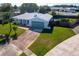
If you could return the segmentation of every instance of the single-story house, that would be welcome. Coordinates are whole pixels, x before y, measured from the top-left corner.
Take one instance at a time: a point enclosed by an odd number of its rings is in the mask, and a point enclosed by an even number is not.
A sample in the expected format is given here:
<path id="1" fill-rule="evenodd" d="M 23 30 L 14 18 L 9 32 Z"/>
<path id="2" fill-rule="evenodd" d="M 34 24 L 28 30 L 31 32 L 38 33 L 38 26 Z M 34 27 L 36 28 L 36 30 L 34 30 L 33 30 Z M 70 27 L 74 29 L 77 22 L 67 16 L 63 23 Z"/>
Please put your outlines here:
<path id="1" fill-rule="evenodd" d="M 47 28 L 45 29 L 50 29 L 49 22 L 52 17 L 52 15 L 47 14 L 35 13 L 26 13 L 16 16 L 13 17 L 15 21 L 16 22 L 20 24 L 34 28 L 38 29 L 42 29 Z"/>
<path id="2" fill-rule="evenodd" d="M 77 14 L 72 14 L 74 13 L 68 14 L 70 13 L 66 14 L 68 13 L 61 15 L 53 15 L 53 19 L 51 20 L 56 21 L 60 21 L 61 19 L 65 19 L 65 20 L 69 18 L 77 19 L 78 21 L 79 18 Z"/>
<path id="3" fill-rule="evenodd" d="M 51 7 L 51 11 L 56 11 L 67 12 L 73 12 L 71 13 L 75 12 L 77 12 L 75 11 L 79 8 L 73 7 Z"/>
<path id="4" fill-rule="evenodd" d="M 19 9 L 17 8 L 18 9 L 13 9 L 13 15 L 16 16 L 16 15 L 20 15 L 20 13 L 21 13 Z"/>

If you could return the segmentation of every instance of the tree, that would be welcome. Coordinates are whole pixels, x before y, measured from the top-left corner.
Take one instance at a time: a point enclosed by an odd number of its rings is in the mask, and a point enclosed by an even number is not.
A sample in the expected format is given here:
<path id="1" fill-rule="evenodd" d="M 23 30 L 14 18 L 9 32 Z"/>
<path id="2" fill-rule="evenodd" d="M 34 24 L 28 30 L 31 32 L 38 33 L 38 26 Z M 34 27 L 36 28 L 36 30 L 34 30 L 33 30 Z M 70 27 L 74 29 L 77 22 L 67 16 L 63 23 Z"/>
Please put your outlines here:
<path id="1" fill-rule="evenodd" d="M 47 13 L 52 10 L 50 8 L 49 6 L 40 6 L 39 11 L 41 13 Z"/>
<path id="2" fill-rule="evenodd" d="M 21 13 L 29 12 L 33 12 L 38 10 L 38 8 L 37 4 L 33 3 L 23 3 L 20 7 Z"/>
<path id="3" fill-rule="evenodd" d="M 16 34 L 17 26 L 16 25 L 18 24 L 14 23 L 13 23 L 14 25 L 13 29 L 15 33 L 13 36 L 13 39 L 17 39 L 17 32 Z"/>
<path id="4" fill-rule="evenodd" d="M 15 6 L 12 8 L 17 9 L 18 8 L 17 5 L 13 5 Z"/>
<path id="5" fill-rule="evenodd" d="M 1 12 L 9 12 L 11 10 L 12 6 L 10 3 L 2 3 L 0 9 Z"/>
<path id="6" fill-rule="evenodd" d="M 9 3 L 2 3 L 0 7 L 0 12 L 2 15 L 2 19 L 3 17 L 2 21 L 4 21 L 1 23 L 5 23 L 5 21 L 9 20 L 8 19 L 8 17 L 9 19 L 12 14 L 11 10 L 12 12 L 12 5 Z"/>
<path id="7" fill-rule="evenodd" d="M 3 17 L 2 24 L 8 23 L 10 17 L 10 13 L 8 12 L 2 12 L 4 13 L 2 17 Z"/>
<path id="8" fill-rule="evenodd" d="M 10 35 L 12 30 L 12 22 L 11 24 L 12 20 L 13 19 L 7 18 L 9 20 L 7 21 L 10 27 L 9 32 L 10 33 L 6 34 L 6 42 L 8 42 L 9 44 L 11 37 L 10 39 Z M 6 13 L 6 15 L 7 15 L 7 14 Z"/>
<path id="9" fill-rule="evenodd" d="M 52 12 L 52 15 L 56 15 L 56 13 L 54 12 Z"/>
<path id="10" fill-rule="evenodd" d="M 14 5 L 13 8 L 13 12 L 20 10 L 18 9 L 20 8 L 16 5 Z"/>
<path id="11" fill-rule="evenodd" d="M 11 15 L 12 7 L 10 3 L 5 3 L 1 4 L 1 10 L 0 11 L 2 12 L 3 16 L 3 20 L 2 20 L 4 25 L 5 21 L 10 25 L 10 29 L 8 34 L 6 34 L 6 40 L 9 44 L 10 40 L 10 35 L 12 30 L 11 21 L 12 23 Z"/>
<path id="12" fill-rule="evenodd" d="M 69 20 L 67 19 L 62 18 L 60 21 L 63 22 L 69 22 Z"/>

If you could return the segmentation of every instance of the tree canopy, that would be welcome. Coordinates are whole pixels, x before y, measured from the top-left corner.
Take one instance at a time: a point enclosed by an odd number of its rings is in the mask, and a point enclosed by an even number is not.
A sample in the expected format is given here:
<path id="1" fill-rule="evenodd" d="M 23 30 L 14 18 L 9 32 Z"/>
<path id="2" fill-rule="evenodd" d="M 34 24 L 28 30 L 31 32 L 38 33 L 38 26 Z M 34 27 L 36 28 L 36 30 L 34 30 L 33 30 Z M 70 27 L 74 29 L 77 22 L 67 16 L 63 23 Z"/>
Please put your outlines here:
<path id="1" fill-rule="evenodd" d="M 0 7 L 0 12 L 8 12 L 12 9 L 12 5 L 9 3 L 2 3 Z"/>
<path id="2" fill-rule="evenodd" d="M 38 10 L 38 8 L 37 4 L 33 3 L 23 3 L 20 7 L 21 13 L 29 12 L 33 12 Z"/>
<path id="3" fill-rule="evenodd" d="M 15 4 L 13 8 L 16 9 L 19 7 L 16 5 Z"/>
<path id="4" fill-rule="evenodd" d="M 49 6 L 40 6 L 39 11 L 41 13 L 47 13 L 52 10 L 50 8 Z"/>

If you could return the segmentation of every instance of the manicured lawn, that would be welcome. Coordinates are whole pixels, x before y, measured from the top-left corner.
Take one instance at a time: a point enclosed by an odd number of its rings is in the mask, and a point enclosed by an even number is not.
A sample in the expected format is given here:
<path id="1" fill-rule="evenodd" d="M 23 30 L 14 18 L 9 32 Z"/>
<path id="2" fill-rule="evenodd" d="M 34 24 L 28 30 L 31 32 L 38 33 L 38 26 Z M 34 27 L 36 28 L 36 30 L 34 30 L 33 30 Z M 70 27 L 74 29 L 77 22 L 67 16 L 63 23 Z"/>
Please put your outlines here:
<path id="1" fill-rule="evenodd" d="M 21 54 L 19 55 L 21 56 L 28 56 L 24 53 L 23 53 Z"/>
<path id="2" fill-rule="evenodd" d="M 4 40 L 0 38 L 0 41 Z"/>
<path id="3" fill-rule="evenodd" d="M 69 21 L 71 23 L 73 23 L 77 21 L 78 20 L 74 19 L 70 18 Z"/>
<path id="4" fill-rule="evenodd" d="M 0 34 L 8 34 L 10 30 L 10 25 L 9 24 L 1 25 L 0 23 Z M 16 31 L 18 36 L 24 32 L 26 30 L 18 28 L 17 27 L 17 31 Z M 14 31 L 12 29 L 11 36 L 14 34 Z M 12 23 L 12 28 L 14 26 Z"/>
<path id="5" fill-rule="evenodd" d="M 61 27 L 54 27 L 52 31 L 53 32 L 47 31 L 47 33 L 44 33 L 44 32 L 40 34 L 40 36 L 38 38 L 29 48 L 31 50 L 37 55 L 39 56 L 44 55 L 50 50 L 63 41 L 72 36 L 76 34 L 71 30 L 72 29 Z M 45 30 L 45 32 L 46 32 L 46 31 Z"/>

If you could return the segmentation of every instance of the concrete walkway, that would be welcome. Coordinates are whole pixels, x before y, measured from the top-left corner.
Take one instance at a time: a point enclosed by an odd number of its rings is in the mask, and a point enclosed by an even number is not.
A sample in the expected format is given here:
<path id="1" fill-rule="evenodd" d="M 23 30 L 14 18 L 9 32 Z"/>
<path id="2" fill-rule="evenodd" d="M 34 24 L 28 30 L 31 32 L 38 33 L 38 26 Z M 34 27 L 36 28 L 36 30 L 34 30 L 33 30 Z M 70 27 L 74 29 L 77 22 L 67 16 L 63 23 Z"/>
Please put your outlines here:
<path id="1" fill-rule="evenodd" d="M 10 44 L 5 46 L 0 50 L 0 56 L 17 56 L 17 55 L 22 53 L 22 51 L 15 46 L 16 45 Z"/>
<path id="2" fill-rule="evenodd" d="M 79 34 L 76 35 L 66 40 L 58 45 L 47 53 L 45 56 L 79 56 Z"/>

